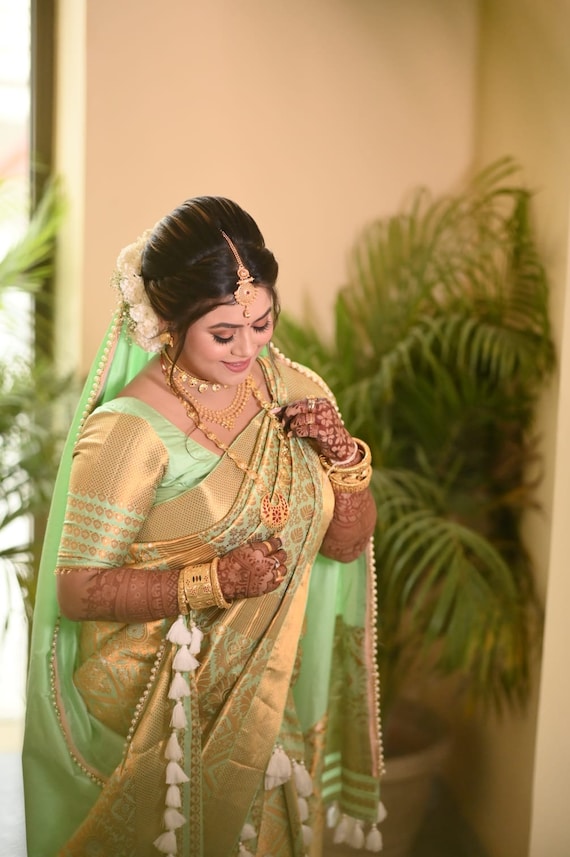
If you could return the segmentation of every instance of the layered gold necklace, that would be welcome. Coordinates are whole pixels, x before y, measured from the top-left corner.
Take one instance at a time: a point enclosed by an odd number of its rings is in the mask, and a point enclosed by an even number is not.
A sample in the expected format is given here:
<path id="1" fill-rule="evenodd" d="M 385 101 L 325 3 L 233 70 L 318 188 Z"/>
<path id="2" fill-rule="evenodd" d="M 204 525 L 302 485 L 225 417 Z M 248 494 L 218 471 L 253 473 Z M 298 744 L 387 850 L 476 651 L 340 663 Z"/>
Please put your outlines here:
<path id="1" fill-rule="evenodd" d="M 162 351 L 161 356 L 161 368 L 168 386 L 183 406 L 189 418 L 202 433 L 207 438 L 213 443 L 245 474 L 253 481 L 261 497 L 260 512 L 260 520 L 270 531 L 280 531 L 285 525 L 289 517 L 289 505 L 284 495 L 279 491 L 268 492 L 266 484 L 258 472 L 254 470 L 235 455 L 228 445 L 203 424 L 205 419 L 231 429 L 237 417 L 243 410 L 251 393 L 268 415 L 279 435 L 281 457 L 281 449 L 288 446 L 288 440 L 281 425 L 271 412 L 273 404 L 265 401 L 261 393 L 256 386 L 251 375 L 239 386 L 233 401 L 229 408 L 222 411 L 212 411 L 197 403 L 195 399 L 183 385 L 181 377 L 184 372 Z M 236 412 L 238 397 L 241 403 L 241 394 L 238 389 L 242 386 L 247 389 L 247 399 Z M 230 411 L 233 416 L 232 424 L 228 425 L 221 421 L 221 414 L 227 420 L 226 411 Z M 288 454 L 287 469 L 291 466 L 289 449 Z M 210 418 L 209 413 L 214 413 L 218 419 Z"/>
<path id="2" fill-rule="evenodd" d="M 236 387 L 236 392 L 232 401 L 226 408 L 214 409 L 206 406 L 195 397 L 192 391 L 196 389 L 201 393 L 205 392 L 209 389 L 216 393 L 222 388 L 226 390 L 229 386 L 203 381 L 193 376 L 173 361 L 164 350 L 162 354 L 169 365 L 167 381 L 170 377 L 182 392 L 186 400 L 190 401 L 197 415 L 203 420 L 215 423 L 228 430 L 232 430 L 239 415 L 243 412 L 252 392 L 253 379 L 250 375 Z"/>

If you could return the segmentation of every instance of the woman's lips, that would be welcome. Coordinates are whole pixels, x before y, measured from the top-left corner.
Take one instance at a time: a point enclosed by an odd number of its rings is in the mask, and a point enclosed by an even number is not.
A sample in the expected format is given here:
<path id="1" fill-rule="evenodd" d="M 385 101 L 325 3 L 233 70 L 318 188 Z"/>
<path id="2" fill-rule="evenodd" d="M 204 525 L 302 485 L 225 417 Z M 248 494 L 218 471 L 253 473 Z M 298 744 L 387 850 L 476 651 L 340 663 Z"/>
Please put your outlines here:
<path id="1" fill-rule="evenodd" d="M 251 362 L 249 359 L 245 361 L 231 363 L 225 362 L 223 364 L 227 369 L 231 371 L 236 373 L 240 373 L 244 371 L 249 368 Z"/>

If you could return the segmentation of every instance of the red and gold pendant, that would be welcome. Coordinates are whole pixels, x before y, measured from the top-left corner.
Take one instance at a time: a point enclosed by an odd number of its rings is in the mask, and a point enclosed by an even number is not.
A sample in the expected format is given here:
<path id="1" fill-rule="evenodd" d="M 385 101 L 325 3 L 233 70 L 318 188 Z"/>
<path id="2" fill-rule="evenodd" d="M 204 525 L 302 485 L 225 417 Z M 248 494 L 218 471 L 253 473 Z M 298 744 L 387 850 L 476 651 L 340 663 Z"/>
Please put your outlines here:
<path id="1" fill-rule="evenodd" d="M 262 497 L 260 509 L 260 520 L 270 530 L 278 531 L 282 529 L 287 522 L 289 515 L 289 506 L 285 497 L 281 493 L 277 492 L 272 496 L 268 493 Z"/>

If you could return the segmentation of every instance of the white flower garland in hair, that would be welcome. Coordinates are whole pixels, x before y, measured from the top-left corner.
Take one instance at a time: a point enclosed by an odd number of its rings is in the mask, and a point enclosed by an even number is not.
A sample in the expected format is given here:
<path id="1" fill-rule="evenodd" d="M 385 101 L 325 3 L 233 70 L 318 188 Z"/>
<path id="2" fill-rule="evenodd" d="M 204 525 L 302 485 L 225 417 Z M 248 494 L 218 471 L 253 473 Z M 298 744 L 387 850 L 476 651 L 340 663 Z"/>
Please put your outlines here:
<path id="1" fill-rule="evenodd" d="M 127 310 L 130 335 L 134 342 L 147 352 L 157 352 L 161 350 L 163 344 L 159 338 L 164 326 L 152 308 L 145 290 L 141 270 L 142 254 L 147 240 L 153 230 L 149 228 L 133 243 L 123 248 L 118 257 L 112 283 L 119 291 L 123 303 Z"/>

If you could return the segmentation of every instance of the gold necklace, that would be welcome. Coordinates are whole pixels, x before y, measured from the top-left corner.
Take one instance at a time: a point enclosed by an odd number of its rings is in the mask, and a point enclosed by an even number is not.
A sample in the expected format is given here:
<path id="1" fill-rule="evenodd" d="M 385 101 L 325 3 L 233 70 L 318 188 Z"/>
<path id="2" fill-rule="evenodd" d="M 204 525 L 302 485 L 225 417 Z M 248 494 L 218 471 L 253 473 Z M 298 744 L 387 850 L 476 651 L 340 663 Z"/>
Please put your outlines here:
<path id="1" fill-rule="evenodd" d="M 198 378 L 185 370 L 172 360 L 169 354 L 164 349 L 163 353 L 169 364 L 173 373 L 184 388 L 190 387 L 196 389 L 201 394 L 211 389 L 213 393 L 223 389 L 227 389 L 229 385 L 224 385 L 214 382 L 209 382 Z"/>
<path id="2" fill-rule="evenodd" d="M 260 512 L 260 520 L 270 531 L 279 531 L 284 527 L 289 517 L 289 505 L 284 495 L 279 490 L 269 494 L 265 483 L 259 474 L 236 456 L 226 443 L 219 438 L 210 430 L 202 422 L 194 400 L 189 400 L 177 386 L 169 371 L 167 366 L 161 355 L 161 367 L 167 384 L 171 391 L 182 404 L 189 418 L 202 433 L 207 438 L 212 442 L 246 475 L 253 481 L 261 497 Z M 250 388 L 256 399 L 268 415 L 279 432 L 280 439 L 288 441 L 279 422 L 270 412 L 272 404 L 265 402 L 250 376 Z"/>
<path id="3" fill-rule="evenodd" d="M 250 397 L 252 389 L 253 379 L 249 376 L 237 386 L 235 395 L 232 401 L 225 409 L 212 409 L 199 402 L 185 385 L 184 379 L 192 378 L 164 353 L 170 364 L 170 369 L 166 368 L 166 363 L 161 360 L 164 373 L 165 367 L 168 373 L 167 380 L 172 379 L 173 383 L 185 393 L 185 399 L 190 400 L 196 412 L 201 419 L 220 425 L 228 430 L 232 430 L 239 415 L 243 412 Z M 222 385 L 215 385 L 219 390 Z"/>

